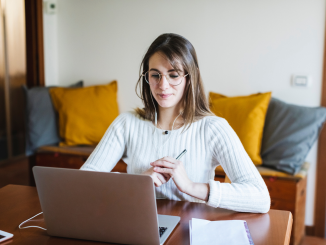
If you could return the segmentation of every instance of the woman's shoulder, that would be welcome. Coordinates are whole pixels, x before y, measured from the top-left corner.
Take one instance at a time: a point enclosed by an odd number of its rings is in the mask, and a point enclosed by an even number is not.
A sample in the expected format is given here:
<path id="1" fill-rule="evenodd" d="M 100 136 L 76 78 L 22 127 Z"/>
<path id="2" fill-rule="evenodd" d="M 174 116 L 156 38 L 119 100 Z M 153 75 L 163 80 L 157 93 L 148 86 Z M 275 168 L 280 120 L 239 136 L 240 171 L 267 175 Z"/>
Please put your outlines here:
<path id="1" fill-rule="evenodd" d="M 117 116 L 110 126 L 109 126 L 111 130 L 117 131 L 121 131 L 128 132 L 133 128 L 138 125 L 140 125 L 143 121 L 145 124 L 145 121 L 140 118 L 138 114 L 133 111 L 128 111 L 122 113 Z"/>
<path id="2" fill-rule="evenodd" d="M 224 118 L 213 115 L 211 116 L 206 116 L 200 120 L 205 126 L 206 127 L 210 127 L 221 126 L 229 123 Z"/>
<path id="3" fill-rule="evenodd" d="M 132 111 L 125 111 L 127 112 L 120 113 L 118 117 L 119 118 L 130 119 L 136 116 L 134 112 Z"/>
<path id="4" fill-rule="evenodd" d="M 147 121 L 141 117 L 136 111 L 126 111 L 128 112 L 124 112 L 119 115 L 116 119 L 116 120 L 125 121 L 127 123 L 139 123 Z"/>
<path id="5" fill-rule="evenodd" d="M 216 116 L 212 115 L 214 116 L 207 116 L 202 119 L 201 119 L 203 124 L 202 125 L 202 129 L 203 127 L 204 131 L 208 138 L 212 137 L 216 137 L 218 138 L 223 137 L 227 134 L 233 133 L 232 132 L 233 130 L 229 123 L 228 124 L 227 120 L 221 117 Z"/>

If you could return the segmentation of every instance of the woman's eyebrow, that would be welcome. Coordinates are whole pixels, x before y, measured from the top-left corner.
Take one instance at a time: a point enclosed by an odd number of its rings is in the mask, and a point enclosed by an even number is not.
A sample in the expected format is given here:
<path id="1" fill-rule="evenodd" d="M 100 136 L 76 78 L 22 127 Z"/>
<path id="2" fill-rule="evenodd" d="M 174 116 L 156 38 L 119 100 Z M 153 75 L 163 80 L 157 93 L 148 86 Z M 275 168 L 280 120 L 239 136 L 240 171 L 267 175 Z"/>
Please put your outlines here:
<path id="1" fill-rule="evenodd" d="M 156 71 L 160 73 L 161 73 L 158 69 L 152 68 L 151 67 L 150 71 Z M 170 70 L 167 71 L 169 72 L 177 71 L 174 69 L 170 69 Z"/>
<path id="2" fill-rule="evenodd" d="M 160 71 L 158 69 L 152 68 L 151 67 L 150 71 L 156 71 L 160 73 Z"/>

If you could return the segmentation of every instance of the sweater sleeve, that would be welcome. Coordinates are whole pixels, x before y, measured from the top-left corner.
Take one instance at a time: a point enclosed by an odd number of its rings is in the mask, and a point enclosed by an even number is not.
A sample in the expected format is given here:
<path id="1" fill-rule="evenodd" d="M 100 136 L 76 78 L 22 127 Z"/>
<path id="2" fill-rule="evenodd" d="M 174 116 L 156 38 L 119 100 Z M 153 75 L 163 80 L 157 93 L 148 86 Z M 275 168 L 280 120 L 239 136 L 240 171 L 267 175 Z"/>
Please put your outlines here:
<path id="1" fill-rule="evenodd" d="M 83 170 L 99 171 L 104 172 L 110 172 L 121 158 L 126 150 L 126 129 L 128 113 L 123 113 L 116 118 L 111 124 L 107 130 L 99 143 L 91 154 L 87 160 L 80 169 Z"/>
<path id="2" fill-rule="evenodd" d="M 245 150 L 240 140 L 237 135 L 225 119 L 217 117 L 210 117 L 207 126 L 208 136 L 207 140 L 214 157 L 222 166 L 232 183 L 221 183 L 218 181 L 210 180 L 209 183 L 210 188 L 209 199 L 207 203 L 209 206 L 229 209 L 241 212 L 246 212 L 265 213 L 269 211 L 270 207 L 270 198 L 268 190 L 264 181 Z"/>

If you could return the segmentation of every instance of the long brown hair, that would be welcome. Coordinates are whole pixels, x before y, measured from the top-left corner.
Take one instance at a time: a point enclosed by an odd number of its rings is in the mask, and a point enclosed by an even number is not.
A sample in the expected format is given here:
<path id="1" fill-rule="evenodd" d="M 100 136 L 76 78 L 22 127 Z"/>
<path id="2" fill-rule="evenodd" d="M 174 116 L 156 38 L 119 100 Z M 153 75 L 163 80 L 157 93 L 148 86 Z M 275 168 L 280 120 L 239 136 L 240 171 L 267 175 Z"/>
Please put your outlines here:
<path id="1" fill-rule="evenodd" d="M 179 35 L 171 33 L 163 34 L 156 38 L 147 51 L 141 63 L 140 70 L 140 76 L 136 85 L 136 93 L 143 103 L 145 107 L 143 109 L 137 108 L 136 111 L 142 118 L 153 121 L 155 116 L 155 109 L 151 97 L 150 86 L 141 75 L 148 71 L 149 67 L 149 60 L 152 55 L 158 52 L 164 55 L 174 69 L 177 71 L 179 70 L 179 64 L 183 67 L 185 74 L 189 74 L 186 78 L 186 85 L 182 99 L 184 104 L 183 105 L 184 109 L 182 116 L 185 122 L 185 128 L 193 122 L 200 120 L 204 117 L 213 115 L 209 108 L 209 104 L 205 95 L 202 79 L 200 73 L 197 57 L 195 50 L 191 43 L 185 38 Z M 158 103 L 153 97 L 156 108 L 158 108 Z M 140 93 L 138 93 L 137 88 L 138 88 Z"/>

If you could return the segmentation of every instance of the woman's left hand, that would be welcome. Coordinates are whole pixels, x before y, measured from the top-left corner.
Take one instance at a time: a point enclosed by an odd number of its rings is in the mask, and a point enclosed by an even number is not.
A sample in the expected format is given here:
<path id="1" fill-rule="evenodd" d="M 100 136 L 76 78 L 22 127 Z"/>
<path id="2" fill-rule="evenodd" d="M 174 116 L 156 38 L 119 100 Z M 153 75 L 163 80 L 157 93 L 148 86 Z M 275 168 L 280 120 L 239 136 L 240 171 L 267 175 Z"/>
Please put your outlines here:
<path id="1" fill-rule="evenodd" d="M 150 165 L 154 167 L 153 171 L 163 174 L 168 174 L 172 178 L 178 189 L 182 192 L 187 193 L 188 191 L 191 187 L 193 183 L 188 177 L 183 164 L 182 162 L 171 157 L 165 157 L 152 162 Z"/>

